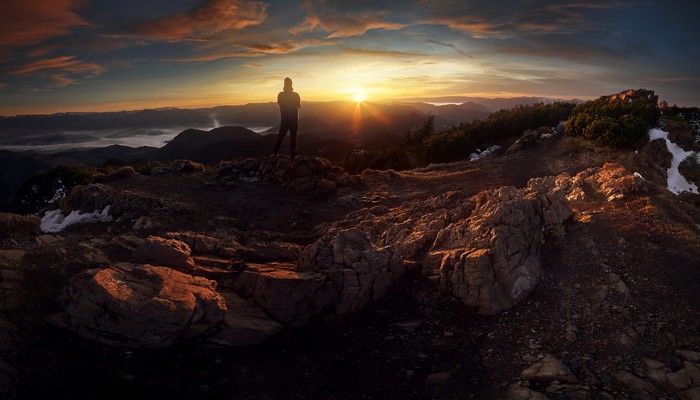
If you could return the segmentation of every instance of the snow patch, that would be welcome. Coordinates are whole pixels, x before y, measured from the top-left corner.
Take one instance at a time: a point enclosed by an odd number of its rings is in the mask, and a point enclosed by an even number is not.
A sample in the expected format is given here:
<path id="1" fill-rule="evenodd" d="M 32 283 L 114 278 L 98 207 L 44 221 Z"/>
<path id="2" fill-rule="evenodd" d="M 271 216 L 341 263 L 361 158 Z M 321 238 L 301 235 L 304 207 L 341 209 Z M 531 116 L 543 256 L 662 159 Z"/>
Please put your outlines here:
<path id="1" fill-rule="evenodd" d="M 661 139 L 665 140 L 668 150 L 673 156 L 671 166 L 667 171 L 667 189 L 675 194 L 679 194 L 683 192 L 699 193 L 697 185 L 686 180 L 681 174 L 678 169 L 680 163 L 690 155 L 698 155 L 692 151 L 686 151 L 668 139 L 668 132 L 656 128 L 649 131 L 650 141 Z"/>
<path id="2" fill-rule="evenodd" d="M 477 152 L 473 153 L 470 154 L 470 161 L 475 161 L 488 156 L 492 154 L 496 151 L 502 147 L 499 145 L 495 145 L 490 147 L 483 151 L 478 150 L 477 148 Z"/>
<path id="3" fill-rule="evenodd" d="M 96 210 L 91 213 L 81 213 L 76 210 L 71 212 L 68 216 L 64 216 L 61 210 L 59 209 L 47 212 L 41 221 L 40 228 L 43 233 L 54 233 L 62 231 L 67 227 L 74 224 L 89 222 L 109 222 L 113 220 L 109 214 L 110 206 L 108 205 L 101 211 Z"/>

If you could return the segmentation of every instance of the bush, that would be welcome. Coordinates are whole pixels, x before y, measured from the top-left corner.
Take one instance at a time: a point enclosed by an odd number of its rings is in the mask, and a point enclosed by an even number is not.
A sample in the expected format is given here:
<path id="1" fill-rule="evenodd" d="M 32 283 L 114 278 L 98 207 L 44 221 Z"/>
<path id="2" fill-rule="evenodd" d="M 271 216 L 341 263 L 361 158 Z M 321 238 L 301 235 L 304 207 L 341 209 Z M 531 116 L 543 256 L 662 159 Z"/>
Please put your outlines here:
<path id="1" fill-rule="evenodd" d="M 362 152 L 346 157 L 341 164 L 348 172 L 357 173 L 366 168 L 379 169 L 407 169 L 426 166 L 431 163 L 450 162 L 466 158 L 479 147 L 487 147 L 494 144 L 499 144 L 512 137 L 520 137 L 525 130 L 545 126 L 555 126 L 567 118 L 576 105 L 572 103 L 557 103 L 549 104 L 539 103 L 539 104 L 518 106 L 508 110 L 501 110 L 493 113 L 485 120 L 477 120 L 470 123 L 463 123 L 444 131 L 434 132 L 433 116 L 429 113 L 422 128 L 408 133 L 402 144 L 375 151 Z"/>
<path id="2" fill-rule="evenodd" d="M 640 89 L 622 92 L 616 95 L 600 97 L 577 106 L 572 112 L 564 127 L 565 134 L 573 136 L 581 136 L 599 144 L 620 147 L 629 146 L 645 135 L 650 127 L 656 125 L 661 114 L 657 105 L 658 96 L 652 91 Z"/>
<path id="3" fill-rule="evenodd" d="M 73 187 L 77 185 L 85 185 L 90 183 L 92 176 L 100 172 L 98 169 L 85 167 L 77 167 L 59 166 L 52 171 L 34 176 L 25 181 L 16 196 L 17 208 L 20 213 L 36 213 L 60 198 L 68 194 Z"/>

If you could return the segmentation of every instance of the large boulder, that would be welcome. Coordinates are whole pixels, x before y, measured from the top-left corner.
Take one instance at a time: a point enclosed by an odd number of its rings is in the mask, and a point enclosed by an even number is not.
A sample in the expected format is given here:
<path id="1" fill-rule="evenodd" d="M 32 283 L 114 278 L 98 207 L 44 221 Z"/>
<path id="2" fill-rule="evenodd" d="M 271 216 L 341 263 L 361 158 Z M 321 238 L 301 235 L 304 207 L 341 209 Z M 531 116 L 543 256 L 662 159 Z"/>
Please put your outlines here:
<path id="1" fill-rule="evenodd" d="M 204 278 L 191 276 L 166 267 L 120 263 L 107 268 L 86 270 L 71 278 L 67 292 L 68 301 L 64 314 L 54 319 L 85 338 L 111 345 L 130 347 L 164 347 L 186 338 L 193 338 L 211 331 L 224 320 L 226 309 L 225 301 L 215 290 L 216 282 Z"/>

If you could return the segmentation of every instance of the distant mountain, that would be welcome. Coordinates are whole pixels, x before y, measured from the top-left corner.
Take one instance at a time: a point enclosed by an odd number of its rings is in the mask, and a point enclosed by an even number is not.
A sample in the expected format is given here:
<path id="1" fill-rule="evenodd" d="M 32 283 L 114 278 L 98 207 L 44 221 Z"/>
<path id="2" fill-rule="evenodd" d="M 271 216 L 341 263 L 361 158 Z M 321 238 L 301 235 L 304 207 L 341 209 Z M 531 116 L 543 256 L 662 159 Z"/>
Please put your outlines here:
<path id="1" fill-rule="evenodd" d="M 157 160 L 171 160 L 183 158 L 187 158 L 192 152 L 205 146 L 221 142 L 235 140 L 242 141 L 254 141 L 261 138 L 260 135 L 246 128 L 238 126 L 227 126 L 213 129 L 209 131 L 205 131 L 196 129 L 188 129 L 177 135 L 174 139 L 154 153 L 151 158 Z"/>
<path id="2" fill-rule="evenodd" d="M 435 104 L 445 104 L 449 103 L 456 104 L 475 103 L 484 107 L 488 110 L 492 112 L 504 109 L 509 109 L 519 105 L 529 105 L 538 103 L 571 102 L 580 103 L 584 101 L 577 99 L 559 99 L 544 97 L 528 97 L 524 96 L 520 97 L 502 98 L 468 97 L 469 96 L 442 96 L 440 97 L 413 99 L 413 101 Z"/>

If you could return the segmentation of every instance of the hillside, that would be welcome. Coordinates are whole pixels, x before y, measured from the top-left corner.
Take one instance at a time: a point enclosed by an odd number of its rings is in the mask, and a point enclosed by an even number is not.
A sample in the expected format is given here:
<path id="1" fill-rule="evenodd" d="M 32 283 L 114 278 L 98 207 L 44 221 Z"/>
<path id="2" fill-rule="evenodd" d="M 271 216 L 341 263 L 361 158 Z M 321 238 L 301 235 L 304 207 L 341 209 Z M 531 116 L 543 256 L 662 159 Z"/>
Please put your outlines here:
<path id="1" fill-rule="evenodd" d="M 0 388 L 16 398 L 123 398 L 127 396 L 189 398 L 409 398 L 580 399 L 697 398 L 700 345 L 699 194 L 676 195 L 667 190 L 667 169 L 672 158 L 661 140 L 639 142 L 633 149 L 616 150 L 573 137 L 556 135 L 473 161 L 460 161 L 400 172 L 369 170 L 354 176 L 324 160 L 303 156 L 296 160 L 266 157 L 222 163 L 217 171 L 184 173 L 182 163 L 148 176 L 124 172 L 76 190 L 58 203 L 65 213 L 101 211 L 92 217 L 103 221 L 72 225 L 58 233 L 39 233 L 37 218 L 3 215 L 0 260 L 3 292 Z M 675 142 L 695 146 L 688 125 L 667 119 L 663 128 Z"/>

